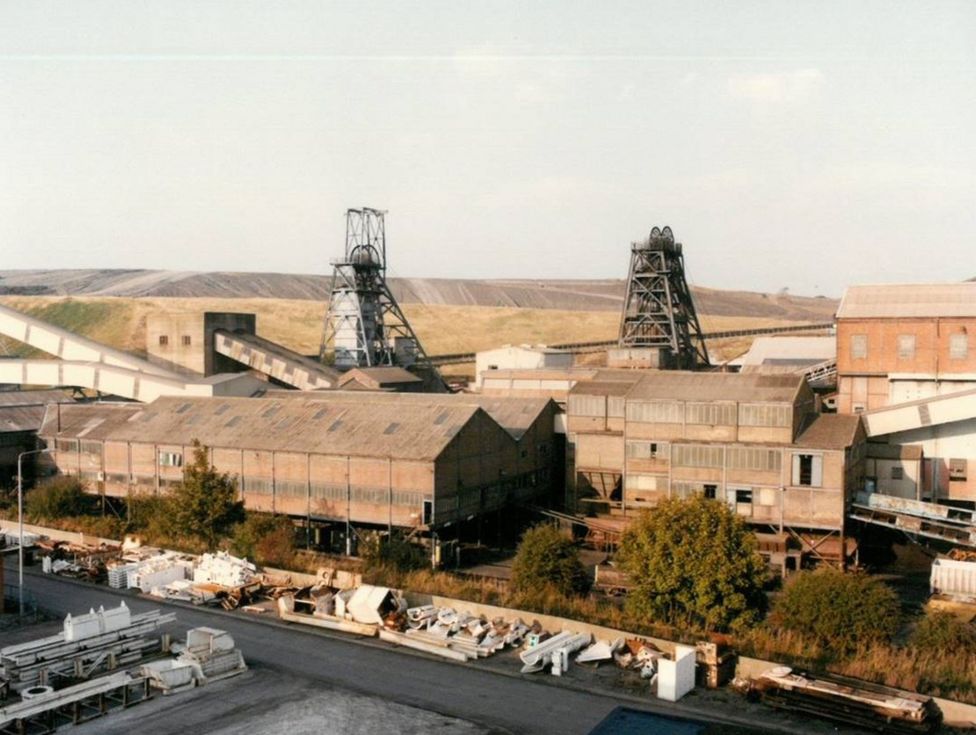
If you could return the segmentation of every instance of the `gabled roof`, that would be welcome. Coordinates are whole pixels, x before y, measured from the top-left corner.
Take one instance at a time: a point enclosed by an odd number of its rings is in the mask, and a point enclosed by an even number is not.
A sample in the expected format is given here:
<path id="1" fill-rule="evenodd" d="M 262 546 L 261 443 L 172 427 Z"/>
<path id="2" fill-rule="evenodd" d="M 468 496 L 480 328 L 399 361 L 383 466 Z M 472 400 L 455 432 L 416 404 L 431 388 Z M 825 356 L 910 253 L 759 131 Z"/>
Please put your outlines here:
<path id="1" fill-rule="evenodd" d="M 957 283 L 901 284 L 856 285 L 848 287 L 840 304 L 837 315 L 837 319 L 885 318 L 976 317 L 976 282 L 961 282 Z"/>
<path id="2" fill-rule="evenodd" d="M 0 407 L 7 406 L 42 406 L 52 403 L 70 403 L 74 400 L 64 391 L 56 390 L 18 390 L 14 391 L 0 391 Z"/>
<path id="3" fill-rule="evenodd" d="M 467 404 L 445 405 L 434 403 L 400 406 L 395 412 L 378 410 L 375 403 L 359 401 L 337 402 L 240 398 L 199 398 L 165 397 L 143 406 L 117 408 L 113 411 L 101 406 L 70 406 L 66 416 L 63 410 L 59 436 L 160 444 L 188 444 L 196 438 L 207 446 L 308 453 L 427 460 L 436 458 L 450 442 L 481 410 L 478 406 Z M 52 429 L 50 414 L 45 423 Z"/>
<path id="4" fill-rule="evenodd" d="M 795 446 L 814 449 L 829 449 L 840 450 L 852 446 L 855 442 L 860 424 L 860 417 L 856 415 L 834 414 L 815 414 L 794 442 Z"/>
<path id="5" fill-rule="evenodd" d="M 346 372 L 338 381 L 338 386 L 345 386 L 352 382 L 359 382 L 366 385 L 373 384 L 381 386 L 385 385 L 412 384 L 423 382 L 421 378 L 400 367 L 391 366 L 383 367 L 354 368 Z"/>
<path id="6" fill-rule="evenodd" d="M 469 393 L 445 394 L 374 392 L 339 390 L 309 393 L 289 392 L 282 396 L 294 400 L 312 400 L 323 403 L 396 404 L 384 413 L 389 416 L 400 410 L 400 406 L 432 405 L 443 406 L 463 405 L 480 407 L 514 439 L 519 440 L 553 401 L 546 397 L 500 397 Z"/>

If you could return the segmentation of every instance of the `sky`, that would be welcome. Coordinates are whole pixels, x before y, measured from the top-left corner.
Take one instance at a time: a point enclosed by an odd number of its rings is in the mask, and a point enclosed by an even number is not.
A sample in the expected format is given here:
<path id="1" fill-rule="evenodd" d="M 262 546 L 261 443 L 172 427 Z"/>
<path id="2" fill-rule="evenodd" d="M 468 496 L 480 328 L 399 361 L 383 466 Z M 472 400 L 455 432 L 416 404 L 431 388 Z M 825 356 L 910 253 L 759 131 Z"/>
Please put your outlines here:
<path id="1" fill-rule="evenodd" d="M 468 278 L 624 278 L 630 245 L 656 225 L 670 225 L 683 244 L 689 280 L 701 286 L 839 296 L 847 283 L 956 280 L 976 276 L 976 8 L 973 2 L 614 2 L 393 2 L 119 1 L 63 2 L 0 0 L 0 268 L 141 268 L 326 273 L 343 248 L 345 209 L 364 206 L 385 209 L 390 272 L 398 276 Z"/>

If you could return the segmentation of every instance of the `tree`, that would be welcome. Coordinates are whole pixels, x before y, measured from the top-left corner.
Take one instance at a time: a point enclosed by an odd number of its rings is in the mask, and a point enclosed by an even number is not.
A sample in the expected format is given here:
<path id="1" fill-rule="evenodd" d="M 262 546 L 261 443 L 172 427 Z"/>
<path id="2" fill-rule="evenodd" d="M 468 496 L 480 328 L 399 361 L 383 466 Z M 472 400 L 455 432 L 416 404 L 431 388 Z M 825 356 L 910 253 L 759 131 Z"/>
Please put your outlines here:
<path id="1" fill-rule="evenodd" d="M 650 511 L 643 513 L 624 533 L 616 559 L 618 564 L 629 576 L 633 586 L 625 602 L 630 613 L 639 618 L 711 630 L 721 630 L 748 625 L 759 618 L 765 603 L 763 588 L 766 577 L 765 564 L 757 552 L 755 537 L 726 504 L 699 496 L 684 499 L 667 499 Z"/>
<path id="2" fill-rule="evenodd" d="M 900 625 L 900 607 L 897 596 L 892 589 L 875 578 L 863 573 L 847 573 L 831 567 L 824 567 L 814 571 L 799 572 L 789 581 L 773 607 L 771 622 L 785 628 L 814 638 L 819 642 L 836 650 L 849 651 L 859 644 L 889 641 Z"/>
<path id="3" fill-rule="evenodd" d="M 215 548 L 218 540 L 228 532 L 235 524 L 244 520 L 244 506 L 237 498 L 238 492 L 236 480 L 226 473 L 219 473 L 210 463 L 207 450 L 197 439 L 193 441 L 194 452 L 193 461 L 185 467 L 183 480 L 176 486 L 168 497 L 169 514 L 178 532 L 194 537 L 207 543 L 209 549 Z"/>
<path id="4" fill-rule="evenodd" d="M 550 586 L 565 595 L 583 594 L 589 587 L 589 579 L 579 557 L 578 551 L 572 540 L 562 534 L 552 524 L 540 524 L 526 531 L 518 547 L 512 570 L 512 587 L 515 592 L 526 592 L 546 586 Z"/>

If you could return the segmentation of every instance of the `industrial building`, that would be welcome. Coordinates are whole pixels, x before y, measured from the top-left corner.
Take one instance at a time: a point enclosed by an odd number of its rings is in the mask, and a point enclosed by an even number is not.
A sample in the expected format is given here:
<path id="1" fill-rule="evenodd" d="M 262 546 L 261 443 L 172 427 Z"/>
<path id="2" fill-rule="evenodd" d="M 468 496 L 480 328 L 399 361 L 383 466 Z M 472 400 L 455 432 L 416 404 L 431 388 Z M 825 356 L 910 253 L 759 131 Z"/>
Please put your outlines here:
<path id="1" fill-rule="evenodd" d="M 494 349 L 477 352 L 475 362 L 475 379 L 474 386 L 476 390 L 482 388 L 482 382 L 488 373 L 500 370 L 528 370 L 563 369 L 572 368 L 574 363 L 574 354 L 571 350 L 551 348 L 544 345 L 523 345 L 506 345 Z"/>
<path id="2" fill-rule="evenodd" d="M 74 400 L 65 392 L 54 390 L 29 390 L 27 391 L 0 391 L 0 488 L 12 487 L 16 481 L 17 458 L 21 453 L 37 449 L 37 433 L 41 425 L 48 405 L 70 403 Z M 30 471 L 33 475 L 34 462 L 27 462 L 25 474 Z"/>
<path id="3" fill-rule="evenodd" d="M 801 540 L 811 548 L 829 537 L 844 538 L 847 504 L 856 490 L 862 489 L 865 466 L 865 435 L 859 417 L 817 413 L 815 395 L 803 376 L 665 371 L 643 372 L 603 371 L 592 380 L 575 384 L 568 397 L 567 442 L 574 459 L 576 510 L 584 512 L 589 508 L 612 517 L 627 518 L 667 497 L 683 497 L 696 493 L 723 500 L 752 525 Z"/>
<path id="4" fill-rule="evenodd" d="M 194 439 L 207 445 L 213 466 L 238 478 L 242 499 L 248 509 L 286 514 L 345 533 L 346 526 L 361 525 L 433 531 L 521 502 L 548 499 L 561 459 L 553 429 L 555 405 L 550 401 L 350 392 L 331 392 L 313 395 L 292 392 L 263 399 L 226 399 L 162 398 L 148 405 L 102 404 L 64 407 L 59 416 L 49 411 L 39 435 L 55 450 L 55 460 L 61 473 L 79 475 L 93 492 L 113 497 L 162 492 L 182 480 L 184 465 L 191 460 Z"/>
<path id="5" fill-rule="evenodd" d="M 838 411 L 861 414 L 870 440 L 867 456 L 877 461 L 872 484 L 879 493 L 976 508 L 976 353 L 970 337 L 976 330 L 976 282 L 959 283 L 852 286 L 846 290 L 837 315 Z M 916 476 L 915 463 L 921 462 Z"/>

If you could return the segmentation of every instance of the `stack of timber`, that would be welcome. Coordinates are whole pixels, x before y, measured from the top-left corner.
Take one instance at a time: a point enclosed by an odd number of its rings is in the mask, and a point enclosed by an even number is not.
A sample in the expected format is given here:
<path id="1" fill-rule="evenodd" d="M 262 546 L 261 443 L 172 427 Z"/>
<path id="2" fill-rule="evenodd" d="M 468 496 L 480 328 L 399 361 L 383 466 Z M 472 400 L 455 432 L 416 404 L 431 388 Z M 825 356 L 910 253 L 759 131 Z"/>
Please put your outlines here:
<path id="1" fill-rule="evenodd" d="M 803 672 L 796 672 L 788 667 L 777 667 L 764 673 L 753 682 L 753 689 L 760 694 L 762 701 L 776 708 L 823 718 L 882 732 L 908 735 L 935 731 L 941 722 L 941 713 L 930 697 L 837 676 L 816 676 Z"/>
<path id="2" fill-rule="evenodd" d="M 59 634 L 0 649 L 0 676 L 7 680 L 11 689 L 18 692 L 39 685 L 59 686 L 71 681 L 88 679 L 102 672 L 131 666 L 141 661 L 146 655 L 161 650 L 161 642 L 147 637 L 157 631 L 161 625 L 176 620 L 173 613 L 163 614 L 156 610 L 133 616 L 123 603 L 119 607 L 72 617 L 69 613 L 64 622 L 64 630 Z"/>

